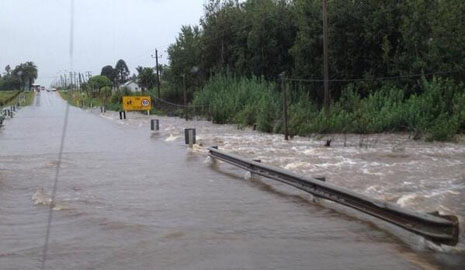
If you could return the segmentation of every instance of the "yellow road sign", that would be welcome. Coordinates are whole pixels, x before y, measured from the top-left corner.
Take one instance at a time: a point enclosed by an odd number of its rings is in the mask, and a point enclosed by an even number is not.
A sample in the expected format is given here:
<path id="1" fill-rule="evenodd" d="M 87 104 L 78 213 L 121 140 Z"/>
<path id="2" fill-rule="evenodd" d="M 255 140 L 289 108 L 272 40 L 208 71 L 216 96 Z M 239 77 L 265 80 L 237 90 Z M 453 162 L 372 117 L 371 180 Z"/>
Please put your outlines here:
<path id="1" fill-rule="evenodd" d="M 143 111 L 150 110 L 152 109 L 151 102 L 151 97 L 149 96 L 123 96 L 123 101 L 122 99 L 123 106 L 123 110 L 126 111 Z"/>

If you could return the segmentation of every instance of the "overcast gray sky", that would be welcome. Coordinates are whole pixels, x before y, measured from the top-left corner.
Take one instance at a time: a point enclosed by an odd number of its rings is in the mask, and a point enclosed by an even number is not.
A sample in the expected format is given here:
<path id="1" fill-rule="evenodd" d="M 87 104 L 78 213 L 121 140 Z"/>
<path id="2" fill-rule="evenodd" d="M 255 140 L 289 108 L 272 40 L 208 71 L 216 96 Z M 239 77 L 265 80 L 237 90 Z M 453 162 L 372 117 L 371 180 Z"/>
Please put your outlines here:
<path id="1" fill-rule="evenodd" d="M 148 66 L 155 66 L 155 60 L 150 57 L 156 47 L 162 56 L 160 63 L 168 63 L 166 50 L 169 44 L 173 43 L 182 25 L 197 24 L 203 13 L 203 5 L 206 0 L 75 0 L 74 39 L 74 54 L 73 69 L 77 72 L 91 71 L 94 75 L 99 74 L 102 67 L 109 64 L 115 66 L 117 59 L 124 59 L 133 74 L 137 65 Z M 32 61 L 39 67 L 39 77 L 36 83 L 48 86 L 57 75 L 70 70 L 69 50 L 70 38 L 70 0 L 0 0 L 0 72 L 4 73 L 4 67 L 9 64 L 13 68 L 21 62 Z"/>

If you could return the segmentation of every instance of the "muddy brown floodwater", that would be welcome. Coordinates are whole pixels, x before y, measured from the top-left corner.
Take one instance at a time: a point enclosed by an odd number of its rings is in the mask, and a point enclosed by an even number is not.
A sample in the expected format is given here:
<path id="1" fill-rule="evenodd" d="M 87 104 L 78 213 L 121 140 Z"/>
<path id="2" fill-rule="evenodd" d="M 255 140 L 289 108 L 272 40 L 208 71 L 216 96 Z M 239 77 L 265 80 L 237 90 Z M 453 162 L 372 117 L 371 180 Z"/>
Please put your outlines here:
<path id="1" fill-rule="evenodd" d="M 437 210 L 459 216 L 462 225 L 465 214 L 465 143 L 428 143 L 411 141 L 407 135 L 374 135 L 366 137 L 334 135 L 332 147 L 326 149 L 321 138 L 295 138 L 287 143 L 280 135 L 265 134 L 228 125 L 215 125 L 205 121 L 186 121 L 176 118 L 147 116 L 131 112 L 125 121 L 118 120 L 115 111 L 101 114 L 94 110 L 82 110 L 71 106 L 51 232 L 47 269 L 462 269 L 465 264 L 465 244 L 463 231 L 456 247 L 435 246 L 421 238 L 360 214 L 323 201 L 314 201 L 310 195 L 270 180 L 250 178 L 241 170 L 226 164 L 213 165 L 206 154 L 206 146 L 218 145 L 220 149 L 284 168 L 303 175 L 326 176 L 328 182 L 415 210 L 429 212 Z M 0 269 L 39 269 L 45 235 L 50 196 L 56 167 L 66 103 L 55 93 L 44 92 L 37 96 L 34 105 L 21 110 L 0 129 Z M 189 151 L 184 144 L 183 128 L 197 127 L 198 143 Z M 153 134 L 149 129 L 149 118 L 160 118 L 160 132 Z"/>

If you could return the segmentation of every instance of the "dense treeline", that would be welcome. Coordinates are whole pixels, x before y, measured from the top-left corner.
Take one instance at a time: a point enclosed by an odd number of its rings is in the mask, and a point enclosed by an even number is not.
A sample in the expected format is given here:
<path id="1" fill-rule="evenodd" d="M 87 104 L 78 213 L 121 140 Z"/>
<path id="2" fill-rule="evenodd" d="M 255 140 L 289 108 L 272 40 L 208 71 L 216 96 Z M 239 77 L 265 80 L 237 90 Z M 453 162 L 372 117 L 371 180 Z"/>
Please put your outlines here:
<path id="1" fill-rule="evenodd" d="M 333 98 L 330 111 L 326 113 L 321 110 L 323 95 L 323 59 L 322 0 L 210 0 L 205 7 L 205 14 L 198 26 L 183 26 L 175 43 L 168 48 L 170 66 L 165 69 L 163 78 L 165 85 L 164 97 L 171 100 L 182 101 L 182 91 L 178 91 L 184 84 L 188 91 L 188 98 L 198 105 L 205 106 L 215 122 L 252 125 L 263 131 L 272 132 L 282 132 L 282 119 L 279 86 L 279 74 L 285 72 L 291 94 L 290 107 L 290 126 L 292 134 L 305 135 L 315 132 L 353 132 L 362 133 L 396 131 L 409 131 L 420 137 L 436 140 L 451 140 L 456 133 L 465 131 L 465 92 L 463 83 L 465 74 L 465 1 L 449 0 L 328 0 L 330 90 Z"/>
<path id="2" fill-rule="evenodd" d="M 464 80 L 465 53 L 465 1 L 449 0 L 374 0 L 366 1 L 328 0 L 330 78 L 337 81 L 331 82 L 331 88 L 334 98 L 339 97 L 341 91 L 354 79 L 365 79 L 356 81 L 356 91 L 365 96 L 374 90 L 380 88 L 387 81 L 371 80 L 376 78 L 399 77 L 388 81 L 398 86 L 409 85 L 409 94 L 421 91 L 417 74 L 443 73 L 458 80 Z M 168 49 L 171 65 L 165 79 L 178 86 L 185 74 L 187 86 L 194 88 L 202 86 L 212 74 L 228 71 L 235 75 L 263 77 L 271 81 L 277 80 L 279 74 L 285 70 L 288 77 L 306 79 L 322 79 L 322 29 L 321 0 L 251 0 L 243 1 L 229 0 L 225 1 L 211 0 L 205 7 L 205 14 L 198 26 L 183 26 L 175 43 Z M 304 85 L 314 97 L 321 101 L 322 90 L 321 81 Z"/>
<path id="3" fill-rule="evenodd" d="M 32 62 L 25 62 L 27 63 L 22 63 L 18 65 L 13 69 L 8 64 L 5 68 L 5 71 L 2 76 L 0 73 L 0 90 L 15 90 L 19 89 L 23 90 L 27 89 L 31 89 L 32 86 L 38 75 L 38 70 L 36 65 Z"/>

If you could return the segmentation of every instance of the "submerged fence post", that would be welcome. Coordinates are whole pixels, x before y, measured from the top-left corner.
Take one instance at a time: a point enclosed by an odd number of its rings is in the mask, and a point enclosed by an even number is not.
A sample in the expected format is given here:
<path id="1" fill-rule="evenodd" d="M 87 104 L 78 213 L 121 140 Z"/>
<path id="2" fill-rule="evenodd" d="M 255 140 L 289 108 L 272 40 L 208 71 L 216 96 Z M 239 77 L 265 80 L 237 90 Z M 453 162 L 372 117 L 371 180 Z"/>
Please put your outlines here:
<path id="1" fill-rule="evenodd" d="M 287 106 L 286 88 L 285 81 L 285 72 L 282 72 L 280 75 L 281 80 L 282 96 L 283 107 L 284 125 L 284 130 L 285 140 L 288 140 L 288 125 Z"/>
<path id="2" fill-rule="evenodd" d="M 185 129 L 185 144 L 188 144 L 191 149 L 194 146 L 192 145 L 196 143 L 196 129 L 194 128 L 189 128 Z"/>
<path id="3" fill-rule="evenodd" d="M 121 111 L 119 112 L 120 120 L 126 119 L 126 111 Z"/>
<path id="4" fill-rule="evenodd" d="M 159 131 L 159 120 L 157 119 L 151 119 L 151 130 L 154 131 Z"/>

